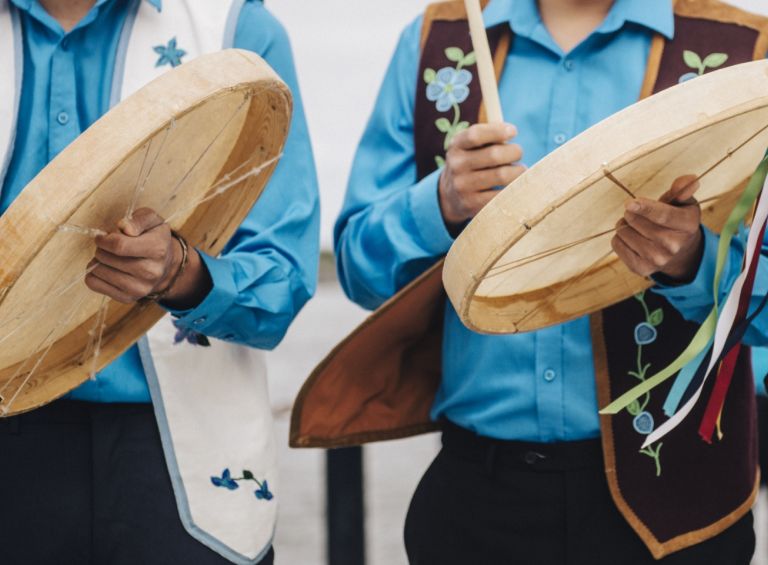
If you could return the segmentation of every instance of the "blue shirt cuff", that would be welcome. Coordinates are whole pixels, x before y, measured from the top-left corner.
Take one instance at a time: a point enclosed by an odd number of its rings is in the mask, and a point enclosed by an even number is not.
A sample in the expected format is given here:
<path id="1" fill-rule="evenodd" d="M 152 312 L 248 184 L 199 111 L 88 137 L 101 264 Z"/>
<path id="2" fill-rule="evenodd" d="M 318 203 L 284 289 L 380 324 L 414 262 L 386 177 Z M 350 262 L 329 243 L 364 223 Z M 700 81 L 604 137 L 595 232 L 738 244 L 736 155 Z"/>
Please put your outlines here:
<path id="1" fill-rule="evenodd" d="M 719 242 L 719 236 L 702 225 L 703 247 L 701 261 L 695 276 L 690 282 L 678 285 L 671 285 L 655 280 L 656 284 L 653 290 L 668 300 L 675 306 L 679 306 L 681 310 L 692 307 L 709 306 L 714 303 L 713 286 Z"/>
<path id="2" fill-rule="evenodd" d="M 438 187 L 440 174 L 442 169 L 438 169 L 424 178 L 411 188 L 409 192 L 409 207 L 420 241 L 421 246 L 430 254 L 436 256 L 442 255 L 447 253 L 454 241 L 446 228 L 439 205 Z"/>
<path id="3" fill-rule="evenodd" d="M 221 259 L 214 258 L 198 250 L 200 256 L 211 277 L 213 285 L 208 294 L 198 306 L 190 310 L 177 310 L 166 308 L 170 313 L 177 317 L 176 326 L 191 329 L 198 333 L 207 335 L 207 330 L 216 323 L 219 318 L 224 315 L 234 303 L 238 295 L 231 262 Z"/>

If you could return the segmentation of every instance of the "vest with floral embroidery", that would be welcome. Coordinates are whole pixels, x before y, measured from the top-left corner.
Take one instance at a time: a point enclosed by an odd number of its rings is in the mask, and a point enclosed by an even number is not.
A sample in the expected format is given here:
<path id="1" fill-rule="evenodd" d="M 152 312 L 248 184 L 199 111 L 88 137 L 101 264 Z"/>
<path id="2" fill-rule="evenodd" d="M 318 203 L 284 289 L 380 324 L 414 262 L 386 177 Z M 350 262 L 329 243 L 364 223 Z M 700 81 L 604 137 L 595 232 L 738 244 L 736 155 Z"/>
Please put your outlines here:
<path id="1" fill-rule="evenodd" d="M 641 450 L 644 439 L 666 416 L 663 405 L 674 379 L 651 392 L 614 417 L 602 416 L 601 424 L 606 474 L 615 504 L 657 559 L 721 533 L 748 511 L 755 497 L 757 481 L 754 393 L 748 349 L 744 347 L 721 421 L 724 437 L 710 445 L 700 440 L 697 432 L 706 404 L 701 401 L 684 423 L 663 441 Z M 482 101 L 467 23 L 459 1 L 431 5 L 425 24 L 416 98 L 414 131 L 418 174 L 421 179 L 443 165 L 445 152 L 454 135 L 478 121 Z M 699 325 L 687 321 L 663 298 L 649 290 L 592 316 L 592 334 L 599 402 L 602 407 L 671 362 L 686 347 Z M 651 49 L 643 97 L 719 68 L 753 60 L 766 55 L 768 21 L 712 0 L 679 0 L 675 5 L 675 36 L 668 42 L 657 36 Z M 512 33 L 507 23 L 487 30 L 495 57 L 506 57 L 504 35 Z M 713 378 L 703 396 L 712 388 Z"/>

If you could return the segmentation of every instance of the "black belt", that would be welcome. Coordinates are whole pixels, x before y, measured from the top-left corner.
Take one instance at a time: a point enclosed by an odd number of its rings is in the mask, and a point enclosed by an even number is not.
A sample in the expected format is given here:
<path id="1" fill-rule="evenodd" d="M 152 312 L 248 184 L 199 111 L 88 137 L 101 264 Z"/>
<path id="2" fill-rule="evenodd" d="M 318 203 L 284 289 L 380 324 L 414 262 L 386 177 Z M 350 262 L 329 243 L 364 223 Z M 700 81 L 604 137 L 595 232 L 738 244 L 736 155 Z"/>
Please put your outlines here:
<path id="1" fill-rule="evenodd" d="M 491 469 L 498 467 L 512 469 L 523 469 L 539 471 L 562 471 L 603 466 L 603 457 L 600 439 L 552 443 L 543 443 L 509 440 L 501 440 L 478 435 L 447 420 L 443 420 L 443 431 L 442 442 L 446 451 L 463 459 L 467 459 L 487 465 Z"/>

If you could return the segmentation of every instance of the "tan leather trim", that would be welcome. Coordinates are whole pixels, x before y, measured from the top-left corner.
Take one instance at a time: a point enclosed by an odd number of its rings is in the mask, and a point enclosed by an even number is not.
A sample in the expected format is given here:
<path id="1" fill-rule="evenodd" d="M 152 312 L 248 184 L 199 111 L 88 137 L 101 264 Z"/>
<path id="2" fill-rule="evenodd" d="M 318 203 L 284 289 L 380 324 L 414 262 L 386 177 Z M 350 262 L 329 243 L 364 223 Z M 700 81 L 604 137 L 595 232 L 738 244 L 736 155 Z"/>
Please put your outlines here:
<path id="1" fill-rule="evenodd" d="M 611 496 L 618 509 L 652 554 L 654 558 L 658 560 L 673 553 L 700 543 L 721 533 L 745 515 L 753 505 L 759 492 L 760 484 L 760 474 L 758 469 L 754 487 L 747 499 L 737 508 L 726 516 L 704 528 L 683 534 L 662 543 L 656 538 L 628 504 L 624 498 L 617 480 L 612 421 L 612 416 L 601 415 L 600 420 L 605 472 Z M 612 401 L 608 373 L 606 347 L 603 329 L 602 313 L 595 313 L 590 318 L 590 325 L 599 405 L 604 406 Z"/>
<path id="2" fill-rule="evenodd" d="M 662 57 L 666 43 L 666 39 L 661 34 L 657 34 L 652 38 L 645 75 L 640 95 L 640 99 L 646 98 L 652 95 L 659 73 Z"/>
<path id="3" fill-rule="evenodd" d="M 765 58 L 768 53 L 768 28 L 764 27 L 759 36 L 755 46 L 755 50 L 753 54 L 753 59 L 758 60 Z"/>
<path id="4" fill-rule="evenodd" d="M 765 30 L 768 26 L 768 18 L 736 7 L 717 0 L 677 0 L 674 6 L 674 10 L 677 15 L 685 17 L 714 20 L 725 23 L 730 23 L 744 26 L 759 30 Z"/>
<path id="5" fill-rule="evenodd" d="M 438 2 L 428 5 L 424 12 L 420 45 L 423 48 L 434 21 L 453 21 L 466 20 L 467 16 L 465 6 L 463 0 L 450 0 L 442 2 Z M 481 0 L 481 7 L 485 7 L 490 0 Z"/>

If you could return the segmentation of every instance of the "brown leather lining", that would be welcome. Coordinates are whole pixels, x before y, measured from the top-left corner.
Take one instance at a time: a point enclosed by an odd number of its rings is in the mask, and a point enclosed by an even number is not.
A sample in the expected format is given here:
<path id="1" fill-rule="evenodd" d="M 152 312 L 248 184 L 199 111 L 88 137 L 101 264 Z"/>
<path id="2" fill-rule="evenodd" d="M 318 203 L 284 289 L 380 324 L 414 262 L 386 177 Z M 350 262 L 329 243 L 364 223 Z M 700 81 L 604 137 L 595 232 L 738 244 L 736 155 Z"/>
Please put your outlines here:
<path id="1" fill-rule="evenodd" d="M 338 447 L 405 437 L 435 430 L 440 427 L 428 417 L 440 379 L 441 369 L 439 361 L 442 328 L 433 328 L 434 323 L 441 322 L 445 299 L 441 283 L 442 260 L 432 267 L 382 306 L 330 352 L 316 368 L 302 387 L 295 402 L 291 420 L 290 445 L 294 447 Z M 312 394 L 311 409 L 303 409 L 310 390 Z M 401 355 L 380 359 L 381 355 L 397 350 Z M 340 412 L 350 415 L 342 422 L 333 417 Z M 365 351 L 379 351 L 380 356 L 373 360 Z M 386 400 L 392 398 L 400 399 L 396 405 Z M 437 357 L 437 367 L 432 360 Z"/>
<path id="2" fill-rule="evenodd" d="M 608 415 L 601 415 L 600 420 L 605 472 L 611 495 L 616 506 L 633 529 L 646 545 L 656 560 L 675 552 L 697 544 L 721 533 L 745 515 L 753 505 L 759 492 L 760 484 L 760 474 L 758 469 L 755 485 L 749 497 L 735 510 L 707 527 L 681 535 L 662 543 L 652 533 L 627 503 L 621 491 L 616 474 L 613 432 L 613 417 Z M 612 399 L 609 381 L 605 340 L 603 329 L 602 312 L 590 316 L 590 325 L 599 405 L 604 406 L 610 403 Z"/>

